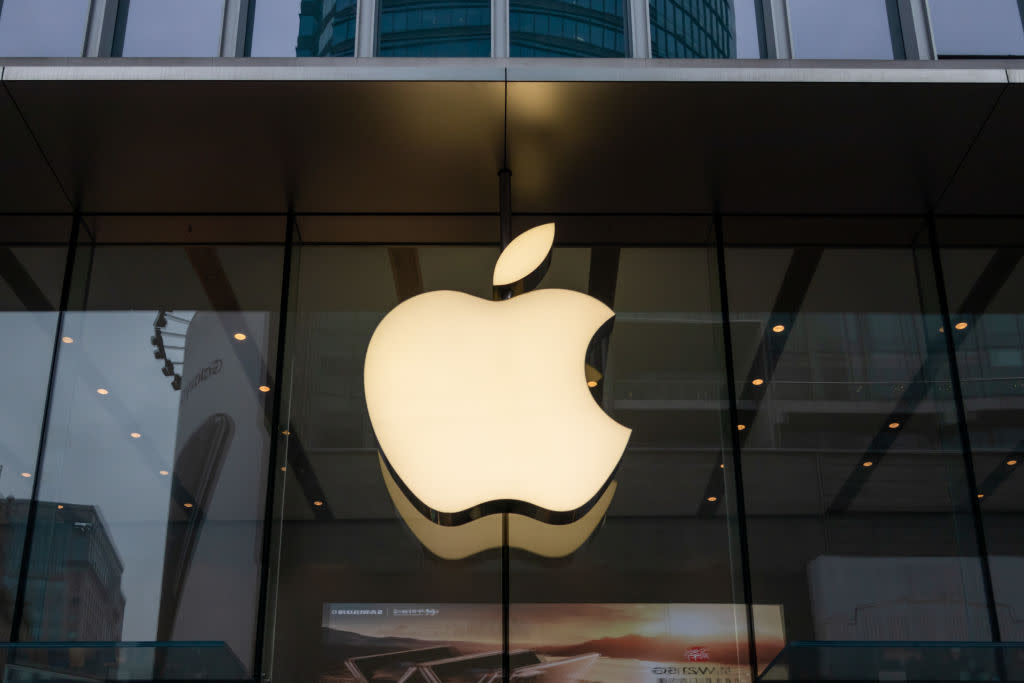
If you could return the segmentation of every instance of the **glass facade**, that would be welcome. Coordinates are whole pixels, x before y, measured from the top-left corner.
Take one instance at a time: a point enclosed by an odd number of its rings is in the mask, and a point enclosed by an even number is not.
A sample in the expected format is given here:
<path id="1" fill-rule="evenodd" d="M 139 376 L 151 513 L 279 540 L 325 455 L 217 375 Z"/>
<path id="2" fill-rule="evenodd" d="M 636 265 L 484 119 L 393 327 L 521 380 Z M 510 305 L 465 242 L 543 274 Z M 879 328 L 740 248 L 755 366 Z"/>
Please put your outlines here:
<path id="1" fill-rule="evenodd" d="M 490 273 L 499 252 L 497 216 L 452 216 L 442 231 L 436 217 L 298 216 L 290 230 L 287 217 L 95 217 L 80 224 L 70 244 L 71 217 L 5 218 L 0 278 L 4 395 L 1 417 L 3 624 L 22 644 L 137 642 L 116 655 L 101 647 L 6 650 L 15 667 L 84 677 L 99 669 L 160 679 L 185 675 L 242 679 L 259 670 L 293 682 L 378 676 L 391 669 L 417 669 L 449 681 L 471 671 L 574 676 L 597 681 L 671 678 L 695 661 L 727 680 L 796 678 L 799 670 L 896 670 L 920 679 L 962 645 L 1020 641 L 1021 504 L 1016 475 L 1024 450 L 1020 421 L 1024 342 L 1019 221 L 942 220 L 935 231 L 922 219 L 721 217 L 682 221 L 671 217 L 559 217 L 568 226 L 541 285 L 587 293 L 615 310 L 614 324 L 585 353 L 592 400 L 633 433 L 612 480 L 580 523 L 553 527 L 513 514 L 480 517 L 464 527 L 435 525 L 408 501 L 379 452 L 366 404 L 362 373 L 369 339 L 386 314 L 417 294 L 446 289 L 491 299 Z M 957 676 L 995 668 L 992 650 L 949 661 Z M 631 243 L 631 227 L 638 221 L 663 235 L 657 248 Z M 600 245 L 571 226 L 600 221 Z M 517 216 L 518 230 L 550 219 Z"/>
<path id="2" fill-rule="evenodd" d="M 957 0 L 929 0 L 930 16 L 938 57 L 1011 56 L 1024 56 L 1024 7 L 1016 0 L 975 0 L 969 3 L 964 3 Z"/>
<path id="3" fill-rule="evenodd" d="M 377 56 L 412 57 L 486 57 L 490 55 L 490 4 L 485 0 L 381 0 L 379 12 Z"/>
<path id="4" fill-rule="evenodd" d="M 83 55 L 90 0 L 5 0 L 0 6 L 0 56 L 23 57 L 79 57 Z"/>
<path id="5" fill-rule="evenodd" d="M 790 0 L 787 4 L 795 58 L 826 59 L 903 59 L 905 55 L 897 0 L 875 0 L 851 3 L 846 0 Z"/>
<path id="6" fill-rule="evenodd" d="M 173 3 L 162 0 L 118 0 L 116 23 L 112 52 L 114 56 L 135 57 L 214 57 L 219 55 L 224 21 L 225 0 L 177 0 Z"/>
<path id="7" fill-rule="evenodd" d="M 509 8 L 509 25 L 510 53 L 511 57 L 624 57 L 627 53 L 625 30 L 626 4 L 621 0 L 511 0 Z"/>

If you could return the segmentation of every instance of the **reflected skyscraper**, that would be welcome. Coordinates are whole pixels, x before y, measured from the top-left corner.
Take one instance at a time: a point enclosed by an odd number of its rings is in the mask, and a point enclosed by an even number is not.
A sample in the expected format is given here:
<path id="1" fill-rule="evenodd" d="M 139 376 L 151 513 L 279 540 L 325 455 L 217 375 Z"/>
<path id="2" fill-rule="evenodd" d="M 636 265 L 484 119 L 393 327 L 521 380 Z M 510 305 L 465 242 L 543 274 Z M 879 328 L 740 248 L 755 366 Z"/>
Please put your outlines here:
<path id="1" fill-rule="evenodd" d="M 356 13 L 356 0 L 302 0 L 300 7 L 299 31 L 296 47 L 296 57 L 313 57 L 330 56 L 337 57 L 354 56 Z"/>
<path id="2" fill-rule="evenodd" d="M 649 0 L 652 58 L 733 58 L 737 57 L 735 8 L 733 0 Z"/>

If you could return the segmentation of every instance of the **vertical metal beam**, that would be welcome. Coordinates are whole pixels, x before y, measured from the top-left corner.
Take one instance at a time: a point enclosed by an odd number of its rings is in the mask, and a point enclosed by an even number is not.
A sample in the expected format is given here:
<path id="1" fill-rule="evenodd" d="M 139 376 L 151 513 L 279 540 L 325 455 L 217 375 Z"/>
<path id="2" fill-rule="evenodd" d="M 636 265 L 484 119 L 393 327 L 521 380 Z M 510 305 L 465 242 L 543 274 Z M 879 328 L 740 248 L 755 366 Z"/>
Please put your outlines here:
<path id="1" fill-rule="evenodd" d="M 82 218 L 77 212 L 72 219 L 72 226 L 69 238 L 61 293 L 54 335 L 49 376 L 40 429 L 40 434 L 31 495 L 25 527 L 25 535 L 15 594 L 14 606 L 12 611 L 10 641 L 16 642 L 21 640 L 21 631 L 24 620 L 24 610 L 35 526 L 38 514 L 38 502 L 42 479 L 50 416 L 54 400 L 54 390 L 57 378 L 58 362 L 65 315 L 70 297 Z"/>
<path id="2" fill-rule="evenodd" d="M 927 0 L 898 0 L 898 7 L 902 33 L 903 43 L 907 60 L 933 60 L 937 58 L 932 31 L 930 17 Z"/>
<path id="3" fill-rule="evenodd" d="M 225 0 L 219 57 L 240 57 L 245 56 L 245 48 L 248 20 L 249 4 L 248 0 Z"/>
<path id="4" fill-rule="evenodd" d="M 355 57 L 360 58 L 374 57 L 376 52 L 376 28 L 380 12 L 379 0 L 357 0 L 356 17 L 356 30 L 354 52 Z"/>
<path id="5" fill-rule="evenodd" d="M 491 0 L 491 57 L 498 58 L 507 58 L 510 54 L 509 19 L 509 0 Z"/>
<path id="6" fill-rule="evenodd" d="M 793 59 L 792 43 L 787 0 L 762 0 L 762 11 L 764 20 L 765 56 L 771 59 Z"/>
<path id="7" fill-rule="evenodd" d="M 980 503 L 977 497 L 978 487 L 974 468 L 972 449 L 968 427 L 950 311 L 934 215 L 928 217 L 928 239 L 941 317 L 949 368 L 950 378 L 958 424 L 966 483 L 969 508 L 974 524 L 974 528 L 992 641 L 1002 642 L 995 599 Z"/>
<path id="8" fill-rule="evenodd" d="M 626 0 L 628 13 L 627 18 L 627 25 L 629 32 L 629 56 L 636 58 L 649 59 L 652 55 L 651 44 L 649 0 Z"/>
<path id="9" fill-rule="evenodd" d="M 85 36 L 83 52 L 84 57 L 110 57 L 117 15 L 118 0 L 93 0 L 90 4 L 87 27 Z"/>
<path id="10" fill-rule="evenodd" d="M 282 287 L 279 308 L 278 329 L 273 388 L 273 404 L 270 423 L 270 447 L 266 477 L 265 506 L 264 510 L 259 592 L 253 662 L 254 679 L 270 680 L 269 671 L 264 670 L 264 655 L 267 637 L 265 625 L 269 608 L 271 555 L 273 542 L 273 524 L 279 450 L 287 448 L 287 441 L 282 424 L 281 415 L 285 382 L 285 348 L 287 340 L 287 323 L 290 300 L 291 271 L 295 230 L 295 213 L 290 210 L 287 219 L 282 272 Z"/>
<path id="11" fill-rule="evenodd" d="M 729 426 L 735 497 L 736 523 L 741 569 L 741 581 L 746 614 L 749 664 L 752 682 L 758 680 L 758 669 L 753 612 L 752 582 L 750 564 L 741 459 L 741 444 L 737 427 L 739 417 L 734 366 L 724 248 L 724 238 L 720 214 L 716 211 L 714 218 L 714 229 L 717 270 L 722 321 L 724 357 L 729 411 Z"/>

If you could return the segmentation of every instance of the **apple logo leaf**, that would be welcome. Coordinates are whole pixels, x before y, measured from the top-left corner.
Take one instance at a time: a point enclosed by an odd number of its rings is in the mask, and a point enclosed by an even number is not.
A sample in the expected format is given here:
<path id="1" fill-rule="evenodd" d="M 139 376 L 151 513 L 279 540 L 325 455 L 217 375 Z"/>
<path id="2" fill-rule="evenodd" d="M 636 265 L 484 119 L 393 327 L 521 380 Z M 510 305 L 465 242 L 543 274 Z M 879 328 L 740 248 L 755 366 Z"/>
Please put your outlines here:
<path id="1" fill-rule="evenodd" d="M 495 299 L 505 299 L 534 289 L 546 273 L 550 262 L 555 230 L 555 223 L 547 223 L 530 229 L 513 239 L 501 253 L 495 265 L 492 281 Z"/>

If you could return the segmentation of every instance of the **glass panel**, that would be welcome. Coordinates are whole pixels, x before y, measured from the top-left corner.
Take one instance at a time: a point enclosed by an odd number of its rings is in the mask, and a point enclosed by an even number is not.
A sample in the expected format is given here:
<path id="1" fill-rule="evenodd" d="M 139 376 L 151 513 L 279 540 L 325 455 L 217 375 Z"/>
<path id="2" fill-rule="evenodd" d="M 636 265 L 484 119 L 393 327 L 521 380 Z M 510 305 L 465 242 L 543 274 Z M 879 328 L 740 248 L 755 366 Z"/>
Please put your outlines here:
<path id="1" fill-rule="evenodd" d="M 332 56 L 352 56 L 354 52 L 356 9 L 356 0 L 257 0 L 255 4 L 250 52 L 251 56 L 285 56 L 289 57 Z"/>
<path id="2" fill-rule="evenodd" d="M 194 641 L 223 644 L 251 672 L 259 590 L 273 375 L 281 286 L 282 248 L 278 246 L 169 245 L 78 246 L 69 308 L 61 332 L 75 341 L 60 348 L 40 483 L 39 513 L 33 536 L 22 637 L 25 641 Z M 154 676 L 165 675 L 168 661 L 156 658 Z M 139 220 L 138 235 L 146 234 L 147 221 Z M 190 239 L 202 240 L 199 230 Z"/>
<path id="3" fill-rule="evenodd" d="M 25 529 L 36 471 L 36 465 L 57 326 L 66 251 L 64 246 L 20 246 L 0 243 L 0 383 L 5 389 L 0 395 L 0 536 L 0 640 L 9 640 L 25 537 Z M 70 227 L 70 218 L 61 218 L 66 225 Z M 66 337 L 69 345 L 76 340 Z"/>
<path id="4" fill-rule="evenodd" d="M 488 0 L 380 0 L 377 56 L 414 57 L 486 57 L 490 55 L 490 5 Z"/>
<path id="5" fill-rule="evenodd" d="M 219 55 L 224 15 L 225 0 L 176 0 L 172 3 L 165 0 L 120 0 L 119 12 L 119 22 L 124 21 L 123 42 L 120 52 L 115 49 L 115 56 L 136 57 L 214 57 Z"/>
<path id="6" fill-rule="evenodd" d="M 79 57 L 83 55 L 85 34 L 90 2 L 86 0 L 4 0 L 0 5 L 0 56 L 37 57 Z"/>
<path id="7" fill-rule="evenodd" d="M 897 4 L 896 0 L 860 0 L 853 2 L 846 0 L 788 0 L 788 12 L 793 44 L 794 57 L 817 59 L 891 59 L 904 57 Z"/>
<path id="8" fill-rule="evenodd" d="M 511 0 L 509 12 L 510 38 L 510 56 L 515 57 L 623 57 L 627 55 L 624 22 L 625 4 L 623 0 Z"/>
<path id="9" fill-rule="evenodd" d="M 1024 26 L 1021 6 L 1018 0 L 972 0 L 968 3 L 961 0 L 929 0 L 931 22 L 937 51 L 940 57 L 988 55 L 995 56 L 1024 55 Z"/>
<path id="10" fill-rule="evenodd" d="M 541 289 L 560 287 L 591 294 L 612 307 L 616 314 L 610 335 L 591 345 L 587 358 L 592 397 L 612 419 L 633 430 L 611 484 L 589 513 L 596 518 L 562 526 L 523 524 L 510 515 L 510 643 L 522 652 L 523 677 L 545 665 L 559 680 L 616 681 L 697 680 L 749 680 L 746 615 L 737 552 L 730 432 L 715 251 L 710 247 L 557 248 Z M 778 604 L 757 606 L 766 632 L 764 642 L 781 640 L 781 612 Z M 587 527 L 560 546 L 538 545 L 539 540 L 582 522 Z"/>
<path id="11" fill-rule="evenodd" d="M 740 433 L 754 602 L 783 605 L 786 640 L 847 641 L 988 640 L 990 633 L 967 482 L 928 248 L 787 246 L 755 248 L 735 246 L 726 251 L 739 420 L 747 427 Z M 821 224 L 820 233 L 836 227 Z"/>
<path id="12" fill-rule="evenodd" d="M 447 680 L 459 680 L 454 672 L 472 670 L 493 674 L 495 655 L 501 648 L 501 611 L 500 532 L 463 554 L 446 546 L 445 530 L 418 512 L 382 466 L 366 405 L 363 374 L 367 345 L 379 322 L 400 302 L 425 291 L 452 289 L 490 299 L 491 271 L 498 251 L 493 247 L 298 246 L 293 271 L 287 357 L 290 415 L 285 425 L 286 450 L 276 466 L 278 546 L 267 629 L 274 679 L 311 683 L 354 677 L 358 680 L 395 680 L 418 665 Z M 467 655 L 492 653 L 476 659 Z"/>
<path id="13" fill-rule="evenodd" d="M 969 246 L 973 235 L 977 235 L 982 222 L 962 221 L 952 238 L 965 246 L 942 249 L 942 258 L 953 325 L 953 334 L 971 442 L 988 552 L 1002 640 L 1024 642 L 1024 592 L 1019 588 L 1024 571 L 1024 546 L 1021 534 L 1024 511 L 1024 477 L 1018 470 L 1024 468 L 1024 354 L 1024 245 L 1018 236 L 1003 240 L 1003 246 Z"/>
<path id="14" fill-rule="evenodd" d="M 658 58 L 761 58 L 760 22 L 757 15 L 761 10 L 759 0 L 650 0 L 649 6 L 651 26 L 652 56 Z"/>

